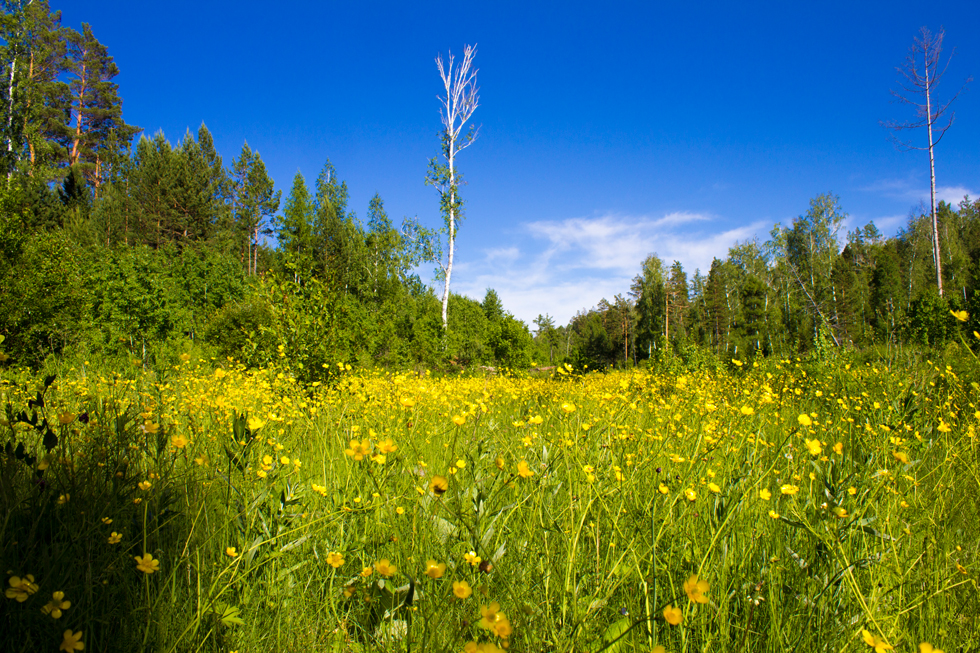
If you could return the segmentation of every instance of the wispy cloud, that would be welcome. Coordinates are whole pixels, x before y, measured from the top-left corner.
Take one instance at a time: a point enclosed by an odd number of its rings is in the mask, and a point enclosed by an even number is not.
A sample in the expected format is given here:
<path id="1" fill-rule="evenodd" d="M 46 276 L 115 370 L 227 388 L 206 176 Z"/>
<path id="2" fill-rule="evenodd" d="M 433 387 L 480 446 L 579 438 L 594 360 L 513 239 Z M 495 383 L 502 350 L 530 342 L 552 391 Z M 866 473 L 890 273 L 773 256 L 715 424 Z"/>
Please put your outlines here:
<path id="1" fill-rule="evenodd" d="M 928 186 L 921 183 L 919 179 L 908 178 L 904 179 L 881 179 L 858 190 L 879 194 L 886 197 L 917 203 L 922 202 L 928 204 L 930 200 L 930 190 Z M 956 207 L 966 195 L 975 199 L 977 192 L 962 185 L 954 186 L 937 186 L 936 191 L 937 201 L 944 201 Z"/>
<path id="2" fill-rule="evenodd" d="M 764 221 L 727 229 L 714 216 L 693 212 L 675 212 L 658 217 L 611 215 L 527 223 L 522 230 L 532 238 L 521 240 L 521 247 L 507 247 L 485 250 L 481 260 L 471 262 L 457 278 L 456 291 L 480 300 L 489 286 L 495 289 L 508 309 L 528 324 L 539 314 L 549 313 L 560 323 L 567 323 L 576 312 L 596 305 L 600 299 L 628 293 L 632 278 L 639 273 L 642 261 L 648 254 L 655 253 L 668 263 L 678 259 L 691 276 L 696 268 L 707 271 L 714 257 L 724 258 L 733 243 L 764 235 L 771 224 Z"/>

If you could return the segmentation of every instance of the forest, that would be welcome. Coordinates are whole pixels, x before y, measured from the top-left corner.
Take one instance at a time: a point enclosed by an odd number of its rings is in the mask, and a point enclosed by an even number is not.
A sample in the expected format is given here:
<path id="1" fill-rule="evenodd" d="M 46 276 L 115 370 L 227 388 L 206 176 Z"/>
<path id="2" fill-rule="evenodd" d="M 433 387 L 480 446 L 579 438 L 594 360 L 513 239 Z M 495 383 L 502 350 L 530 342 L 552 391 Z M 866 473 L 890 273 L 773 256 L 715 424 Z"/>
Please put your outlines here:
<path id="1" fill-rule="evenodd" d="M 227 166 L 205 125 L 172 144 L 162 132 L 151 135 L 124 121 L 117 64 L 86 23 L 80 32 L 61 25 L 60 14 L 43 1 L 7 6 L 2 25 L 7 84 L 3 86 L 2 163 L 8 180 L 0 188 L 0 332 L 4 356 L 15 363 L 38 368 L 49 356 L 166 363 L 190 346 L 211 357 L 232 358 L 254 368 L 278 360 L 304 381 L 322 378 L 337 361 L 367 367 L 459 370 L 481 366 L 521 369 L 567 363 L 592 369 L 739 357 L 786 356 L 828 347 L 861 348 L 906 343 L 940 348 L 961 327 L 967 334 L 978 325 L 950 321 L 951 310 L 979 314 L 980 201 L 964 198 L 957 207 L 941 202 L 936 212 L 945 292 L 937 291 L 929 210 L 917 206 L 896 236 L 884 237 L 872 223 L 847 231 L 847 212 L 833 193 L 818 193 L 790 224 L 774 226 L 768 238 L 737 243 L 703 272 L 649 254 L 628 289 L 581 310 L 564 326 L 543 313 L 529 325 L 513 317 L 490 287 L 481 301 L 452 293 L 446 328 L 439 319 L 439 301 L 427 272 L 440 255 L 439 232 L 411 218 L 395 224 L 377 193 L 361 218 L 348 201 L 348 187 L 329 159 L 312 182 L 297 172 L 284 199 L 258 153 L 246 144 Z"/>

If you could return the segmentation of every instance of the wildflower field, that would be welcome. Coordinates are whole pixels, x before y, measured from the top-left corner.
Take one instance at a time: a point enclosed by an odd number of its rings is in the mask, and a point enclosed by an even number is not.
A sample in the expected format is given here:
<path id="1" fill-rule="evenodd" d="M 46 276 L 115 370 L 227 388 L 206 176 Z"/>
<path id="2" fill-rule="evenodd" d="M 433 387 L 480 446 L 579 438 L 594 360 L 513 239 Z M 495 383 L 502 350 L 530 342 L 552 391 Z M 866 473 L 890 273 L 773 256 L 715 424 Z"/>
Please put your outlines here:
<path id="1" fill-rule="evenodd" d="M 304 386 L 274 369 L 253 371 L 189 357 L 161 370 L 66 368 L 43 379 L 15 369 L 2 370 L 0 549 L 5 594 L 0 604 L 0 651 L 583 651 L 968 651 L 980 648 L 980 599 L 978 595 L 980 374 L 972 356 L 949 356 L 949 364 L 911 355 L 885 363 L 853 359 L 741 361 L 695 371 L 584 373 L 562 367 L 553 377 L 511 375 L 435 378 L 427 374 L 362 372 L 340 365 L 329 383 Z"/>

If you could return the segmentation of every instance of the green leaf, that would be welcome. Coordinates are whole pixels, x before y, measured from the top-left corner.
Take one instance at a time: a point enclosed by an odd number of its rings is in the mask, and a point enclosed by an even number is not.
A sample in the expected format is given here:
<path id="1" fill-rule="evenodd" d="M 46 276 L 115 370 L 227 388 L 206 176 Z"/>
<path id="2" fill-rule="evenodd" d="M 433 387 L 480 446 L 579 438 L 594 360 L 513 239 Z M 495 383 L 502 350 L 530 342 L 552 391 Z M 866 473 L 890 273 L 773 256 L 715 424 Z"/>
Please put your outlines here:
<path id="1" fill-rule="evenodd" d="M 631 619 L 625 617 L 611 624 L 604 632 L 599 646 L 596 648 L 596 652 L 601 651 L 605 653 L 616 653 L 624 648 L 625 635 L 632 625 Z"/>
<path id="2" fill-rule="evenodd" d="M 215 607 L 214 612 L 218 617 L 219 620 L 225 627 L 230 628 L 237 625 L 244 625 L 244 621 L 239 617 L 240 611 L 237 606 L 218 604 Z"/>

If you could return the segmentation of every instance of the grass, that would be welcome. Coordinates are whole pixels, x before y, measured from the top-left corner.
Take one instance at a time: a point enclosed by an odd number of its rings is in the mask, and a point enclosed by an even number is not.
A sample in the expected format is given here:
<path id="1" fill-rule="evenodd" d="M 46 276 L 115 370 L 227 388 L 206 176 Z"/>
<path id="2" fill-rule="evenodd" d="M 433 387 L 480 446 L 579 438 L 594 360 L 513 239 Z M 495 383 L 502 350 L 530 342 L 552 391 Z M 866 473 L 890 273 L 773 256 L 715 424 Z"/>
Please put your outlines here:
<path id="1" fill-rule="evenodd" d="M 918 360 L 859 363 L 840 358 L 825 362 L 786 360 L 686 373 L 621 372 L 580 374 L 565 368 L 553 378 L 510 376 L 444 378 L 339 369 L 332 384 L 303 387 L 275 369 L 254 372 L 190 360 L 156 373 L 135 367 L 112 374 L 85 366 L 60 370 L 50 385 L 19 370 L 3 370 L 4 452 L 0 457 L 0 556 L 7 595 L 0 603 L 0 650 L 70 650 L 79 630 L 86 650 L 219 651 L 653 651 L 767 651 L 916 650 L 923 641 L 952 652 L 980 647 L 978 532 L 977 366 L 973 358 L 947 364 Z M 57 619 L 44 610 L 56 591 L 71 603 Z"/>

